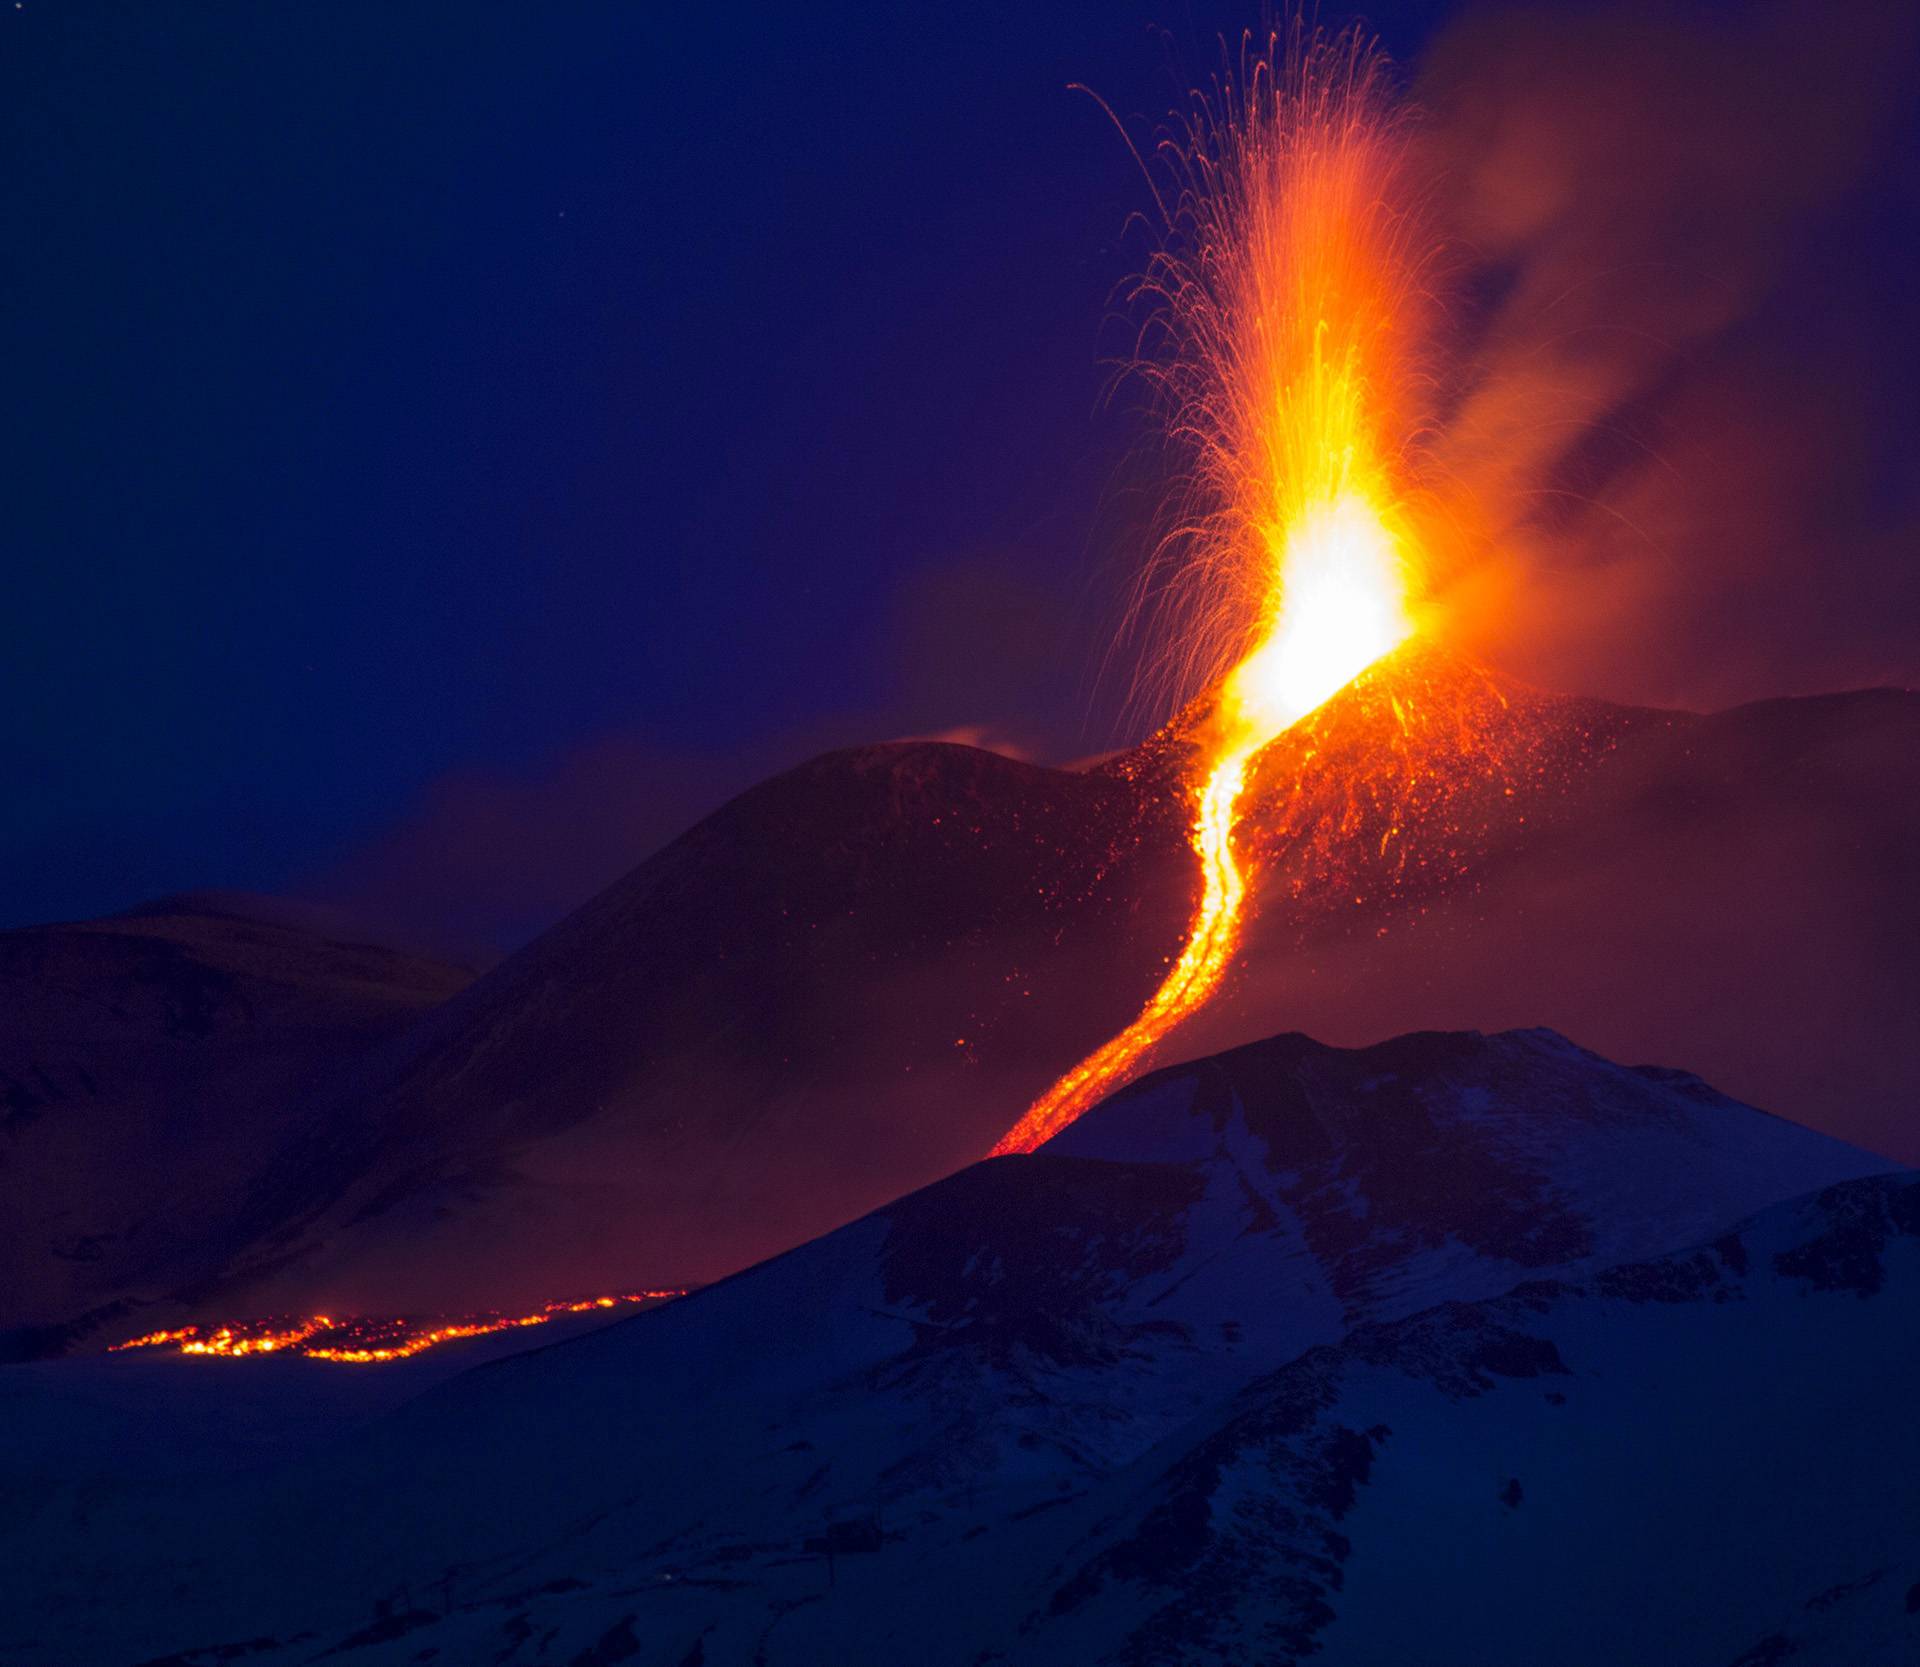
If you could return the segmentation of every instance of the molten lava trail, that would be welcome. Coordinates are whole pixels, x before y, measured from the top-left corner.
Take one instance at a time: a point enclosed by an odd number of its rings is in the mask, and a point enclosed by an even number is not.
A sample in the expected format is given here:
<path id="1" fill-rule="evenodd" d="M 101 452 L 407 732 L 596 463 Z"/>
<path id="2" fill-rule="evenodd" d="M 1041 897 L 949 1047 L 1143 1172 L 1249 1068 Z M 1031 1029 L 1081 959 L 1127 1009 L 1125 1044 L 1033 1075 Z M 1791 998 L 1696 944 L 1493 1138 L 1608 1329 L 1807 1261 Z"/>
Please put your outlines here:
<path id="1" fill-rule="evenodd" d="M 1253 748 L 1229 755 L 1216 764 L 1203 789 L 1191 838 L 1201 864 L 1204 890 L 1183 950 L 1164 981 L 1134 1022 L 1061 1078 L 994 1147 L 992 1156 L 1033 1150 L 1134 1074 L 1139 1064 L 1174 1026 L 1207 1001 L 1223 977 L 1238 941 L 1245 882 L 1233 851 L 1231 835 Z"/>
<path id="2" fill-rule="evenodd" d="M 1239 942 L 1251 886 L 1233 845 L 1240 800 L 1261 750 L 1410 636 L 1419 541 L 1410 516 L 1410 437 L 1419 431 L 1419 326 L 1426 296 L 1407 145 L 1386 99 L 1383 64 L 1369 43 L 1351 34 L 1243 61 L 1158 150 L 1174 177 L 1173 205 L 1156 189 L 1170 235 L 1139 281 L 1135 295 L 1157 310 L 1168 355 L 1138 367 L 1160 394 L 1170 438 L 1192 453 L 1191 502 L 1157 561 L 1174 551 L 1187 597 L 1170 660 L 1205 672 L 1218 697 L 1205 732 L 1191 841 L 1200 863 L 1201 891 L 1182 951 L 1132 1024 L 1056 1082 L 994 1147 L 995 1155 L 1030 1151 L 1132 1077 L 1172 1028 L 1207 1002 L 1223 982 Z"/>
<path id="3" fill-rule="evenodd" d="M 188 1356 L 230 1358 L 284 1354 L 343 1364 L 378 1364 L 406 1359 L 448 1342 L 543 1325 L 566 1316 L 664 1301 L 687 1294 L 682 1290 L 648 1290 L 549 1303 L 529 1313 L 511 1314 L 491 1311 L 454 1317 L 401 1317 L 337 1319 L 323 1315 L 288 1321 L 274 1319 L 157 1331 L 111 1346 L 108 1352 L 163 1348 Z"/>

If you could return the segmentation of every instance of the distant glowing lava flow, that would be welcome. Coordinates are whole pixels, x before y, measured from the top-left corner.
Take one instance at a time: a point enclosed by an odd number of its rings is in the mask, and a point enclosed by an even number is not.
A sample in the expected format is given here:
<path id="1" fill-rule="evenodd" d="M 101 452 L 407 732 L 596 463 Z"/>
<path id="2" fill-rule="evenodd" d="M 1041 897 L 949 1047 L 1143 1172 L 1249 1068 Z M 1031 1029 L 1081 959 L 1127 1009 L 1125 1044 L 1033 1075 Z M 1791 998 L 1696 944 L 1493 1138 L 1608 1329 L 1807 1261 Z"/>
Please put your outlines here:
<path id="1" fill-rule="evenodd" d="M 1189 639 L 1178 652 L 1192 664 L 1228 665 L 1202 742 L 1204 767 L 1191 836 L 1202 870 L 1202 892 L 1180 956 L 1136 1020 L 1059 1080 L 995 1146 L 995 1155 L 1031 1151 L 1131 1077 L 1166 1034 L 1216 992 L 1239 942 L 1249 884 L 1234 851 L 1233 830 L 1254 759 L 1267 744 L 1410 635 L 1414 543 L 1404 510 L 1405 436 L 1411 433 L 1412 338 L 1422 293 L 1410 217 L 1400 209 L 1408 153 L 1380 93 L 1381 64 L 1367 45 L 1354 37 L 1248 63 L 1162 152 L 1180 183 L 1167 246 L 1150 263 L 1139 292 L 1162 307 L 1174 351 L 1165 362 L 1140 367 L 1162 394 L 1172 437 L 1192 449 L 1199 512 L 1181 533 L 1182 559 L 1197 592 Z"/>
<path id="2" fill-rule="evenodd" d="M 447 1342 L 538 1326 L 564 1316 L 666 1300 L 687 1294 L 681 1290 L 650 1290 L 547 1304 L 533 1312 L 515 1315 L 490 1312 L 441 1321 L 405 1319 L 334 1319 L 324 1315 L 289 1321 L 266 1320 L 210 1327 L 190 1326 L 150 1333 L 112 1346 L 108 1352 L 161 1348 L 189 1356 L 231 1358 L 280 1353 L 345 1364 L 378 1364 L 406 1359 Z"/>

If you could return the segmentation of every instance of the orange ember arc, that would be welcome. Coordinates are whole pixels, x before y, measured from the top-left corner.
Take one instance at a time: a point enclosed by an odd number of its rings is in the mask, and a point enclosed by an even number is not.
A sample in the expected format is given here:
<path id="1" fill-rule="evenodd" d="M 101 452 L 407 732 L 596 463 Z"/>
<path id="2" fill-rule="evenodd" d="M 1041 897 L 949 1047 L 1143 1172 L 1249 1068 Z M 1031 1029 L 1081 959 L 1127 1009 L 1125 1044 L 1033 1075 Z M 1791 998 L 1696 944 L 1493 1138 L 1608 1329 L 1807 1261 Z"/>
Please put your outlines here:
<path id="1" fill-rule="evenodd" d="M 1247 63 L 1162 151 L 1179 189 L 1166 213 L 1167 241 L 1149 263 L 1138 293 L 1161 312 L 1172 346 L 1164 359 L 1140 367 L 1160 396 L 1172 438 L 1191 452 L 1194 499 L 1167 547 L 1183 597 L 1175 657 L 1216 689 L 1190 838 L 1201 863 L 1202 892 L 1181 954 L 1136 1021 L 1049 1088 L 993 1151 L 1029 1152 L 1132 1077 L 1170 1030 L 1205 1003 L 1221 983 L 1238 943 L 1250 883 L 1233 846 L 1238 807 L 1253 759 L 1265 746 L 1412 634 L 1418 548 L 1408 516 L 1423 290 L 1406 146 L 1386 100 L 1378 55 L 1352 37 Z"/>
<path id="2" fill-rule="evenodd" d="M 288 1321 L 268 1320 L 209 1328 L 193 1326 L 153 1332 L 113 1346 L 109 1353 L 161 1347 L 184 1355 L 229 1358 L 280 1353 L 345 1364 L 379 1364 L 409 1358 L 447 1342 L 542 1325 L 565 1316 L 663 1301 L 687 1294 L 680 1290 L 649 1290 L 550 1303 L 530 1313 L 509 1315 L 493 1312 L 432 1319 L 335 1319 L 324 1315 Z"/>

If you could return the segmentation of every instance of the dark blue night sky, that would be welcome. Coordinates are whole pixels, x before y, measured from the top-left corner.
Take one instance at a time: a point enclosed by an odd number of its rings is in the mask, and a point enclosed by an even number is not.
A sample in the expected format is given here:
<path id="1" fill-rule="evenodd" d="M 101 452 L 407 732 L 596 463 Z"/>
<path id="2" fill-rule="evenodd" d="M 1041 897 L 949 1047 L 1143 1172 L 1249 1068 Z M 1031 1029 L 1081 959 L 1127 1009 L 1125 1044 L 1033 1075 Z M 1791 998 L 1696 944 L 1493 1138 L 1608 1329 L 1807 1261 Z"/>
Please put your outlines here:
<path id="1" fill-rule="evenodd" d="M 1145 191 L 1107 119 L 1067 82 L 1092 83 L 1123 113 L 1164 111 L 1176 90 L 1159 24 L 1189 61 L 1250 20 L 1245 7 L 1137 3 L 732 9 L 646 5 L 97 5 L 29 0 L 0 21 L 4 313 L 7 653 L 0 660 L 0 924 L 96 913 L 185 886 L 320 887 L 446 781 L 551 777 L 578 748 L 608 747 L 643 777 L 593 861 L 618 869 L 719 793 L 822 745 L 973 725 L 1057 759 L 1113 744 L 1123 689 L 1094 678 L 1146 497 L 1127 403 L 1102 407 L 1107 298 L 1141 253 L 1119 234 Z M 1371 13 L 1396 56 L 1416 55 L 1444 6 L 1404 5 Z M 591 770 L 571 805 L 557 788 L 552 815 L 595 815 Z"/>

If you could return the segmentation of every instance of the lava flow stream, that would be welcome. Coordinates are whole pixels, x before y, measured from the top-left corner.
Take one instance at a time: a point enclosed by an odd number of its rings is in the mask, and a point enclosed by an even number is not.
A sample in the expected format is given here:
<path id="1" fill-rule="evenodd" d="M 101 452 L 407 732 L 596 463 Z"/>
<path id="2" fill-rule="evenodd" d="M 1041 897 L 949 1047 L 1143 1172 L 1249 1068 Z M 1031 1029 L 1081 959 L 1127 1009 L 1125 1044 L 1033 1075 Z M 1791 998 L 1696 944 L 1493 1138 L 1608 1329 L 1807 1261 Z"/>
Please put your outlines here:
<path id="1" fill-rule="evenodd" d="M 1206 1002 L 1222 982 L 1238 943 L 1249 889 L 1233 841 L 1241 796 L 1260 750 L 1410 635 L 1415 545 L 1407 515 L 1407 437 L 1413 434 L 1422 245 L 1406 208 L 1408 151 L 1381 91 L 1382 64 L 1366 43 L 1352 38 L 1250 63 L 1161 152 L 1179 182 L 1166 243 L 1149 264 L 1139 294 L 1159 304 L 1173 348 L 1166 360 L 1139 367 L 1163 396 L 1170 436 L 1194 452 L 1195 511 L 1175 538 L 1192 592 L 1186 656 L 1228 665 L 1203 742 L 1205 762 L 1190 839 L 1201 863 L 1202 891 L 1181 953 L 1134 1023 L 1064 1075 L 994 1147 L 995 1155 L 1032 1150 L 1130 1078 L 1172 1028 Z"/>
<path id="2" fill-rule="evenodd" d="M 687 1294 L 681 1290 L 647 1290 L 544 1304 L 539 1310 L 513 1315 L 492 1311 L 452 1318 L 334 1318 L 322 1315 L 289 1321 L 267 1320 L 210 1327 L 192 1326 L 153 1332 L 112 1346 L 108 1353 L 160 1347 L 189 1356 L 229 1358 L 280 1353 L 344 1364 L 377 1364 L 406 1359 L 447 1342 L 539 1326 L 565 1316 L 662 1301 Z"/>
<path id="3" fill-rule="evenodd" d="M 1190 836 L 1202 869 L 1203 890 L 1181 955 L 1136 1020 L 1062 1077 L 995 1146 L 992 1156 L 1031 1151 L 1126 1081 L 1170 1030 L 1207 1001 L 1221 982 L 1238 942 L 1248 884 L 1232 845 L 1238 806 L 1254 758 L 1267 744 L 1410 635 L 1413 629 L 1393 576 L 1390 541 L 1363 502 L 1342 500 L 1329 507 L 1323 589 L 1315 589 L 1317 603 L 1286 611 L 1270 639 L 1236 670 L 1223 693 L 1225 742 L 1214 752 Z M 1301 648 L 1320 659 L 1317 677 L 1301 672 Z"/>

